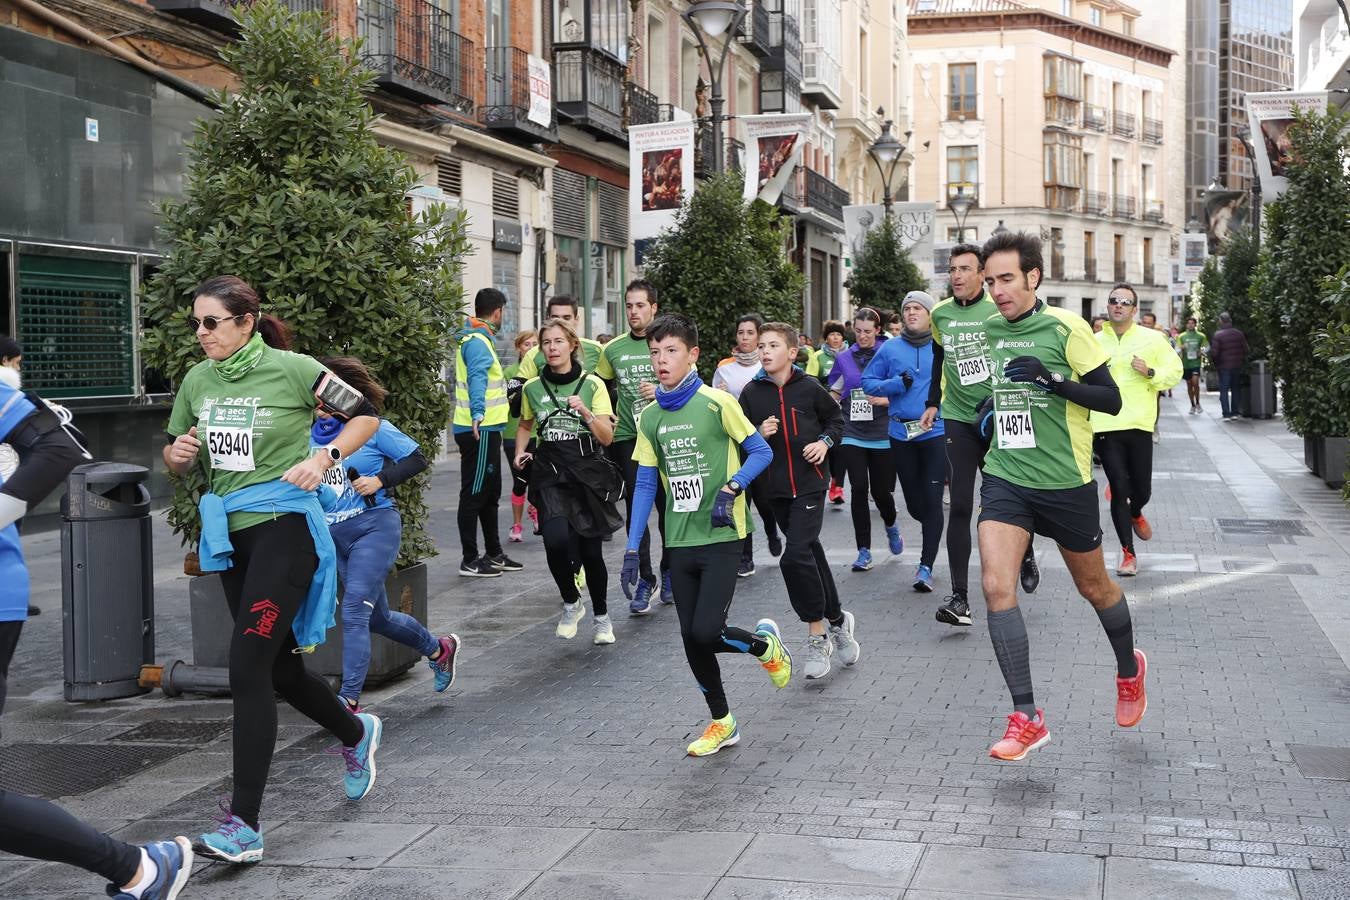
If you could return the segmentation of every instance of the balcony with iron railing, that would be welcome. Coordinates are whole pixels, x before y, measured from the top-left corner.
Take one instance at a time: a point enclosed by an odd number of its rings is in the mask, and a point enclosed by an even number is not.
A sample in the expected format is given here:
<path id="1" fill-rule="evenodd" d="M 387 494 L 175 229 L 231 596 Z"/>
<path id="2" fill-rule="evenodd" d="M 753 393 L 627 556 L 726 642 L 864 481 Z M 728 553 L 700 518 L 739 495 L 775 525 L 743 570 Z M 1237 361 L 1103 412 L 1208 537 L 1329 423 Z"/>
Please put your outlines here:
<path id="1" fill-rule="evenodd" d="M 660 105 L 656 95 L 632 82 L 626 84 L 627 98 L 628 124 L 633 125 L 651 124 L 662 120 L 660 116 Z"/>
<path id="2" fill-rule="evenodd" d="M 628 143 L 622 122 L 625 68 L 607 53 L 592 47 L 555 47 L 554 54 L 556 81 L 555 93 L 559 117 L 604 138 L 623 144 Z"/>
<path id="3" fill-rule="evenodd" d="M 842 69 L 839 61 L 829 49 L 817 43 L 805 43 L 802 49 L 802 97 L 823 109 L 838 109 L 842 101 Z M 860 108 L 867 109 L 867 103 L 863 101 Z"/>
<path id="4" fill-rule="evenodd" d="M 1082 209 L 1084 213 L 1102 215 L 1108 213 L 1110 206 L 1108 195 L 1104 192 L 1088 190 L 1083 192 Z"/>
<path id="5" fill-rule="evenodd" d="M 850 204 L 850 197 L 847 191 L 822 174 L 803 166 L 798 169 L 790 183 L 794 183 L 794 195 L 801 205 L 814 211 L 818 214 L 841 224 L 843 220 L 842 209 Z"/>
<path id="6" fill-rule="evenodd" d="M 1108 127 L 1107 120 L 1107 112 L 1103 107 L 1091 104 L 1083 104 L 1083 129 L 1105 133 Z"/>
<path id="7" fill-rule="evenodd" d="M 149 5 L 155 10 L 212 30 L 235 36 L 240 32 L 239 22 L 234 14 L 235 10 L 252 4 L 256 0 L 149 0 Z M 281 0 L 282 6 L 293 12 L 306 12 L 317 11 L 335 14 L 338 0 Z"/>
<path id="8" fill-rule="evenodd" d="M 802 47 L 798 20 L 790 14 L 779 11 L 769 11 L 769 52 L 761 63 L 761 71 L 783 71 L 800 84 L 803 73 L 802 60 Z"/>
<path id="9" fill-rule="evenodd" d="M 1163 144 L 1163 124 L 1162 120 L 1146 117 L 1142 118 L 1142 136 L 1143 140 L 1156 144 Z"/>
<path id="10" fill-rule="evenodd" d="M 1112 134 L 1119 136 L 1132 137 L 1136 134 L 1136 117 L 1131 113 L 1115 110 L 1112 116 Z"/>
<path id="11" fill-rule="evenodd" d="M 1147 201 L 1144 206 L 1142 219 L 1157 224 L 1162 224 L 1164 221 L 1164 206 L 1162 202 L 1154 201 Z"/>
<path id="12" fill-rule="evenodd" d="M 753 0 L 747 3 L 747 13 L 735 34 L 736 38 L 749 52 L 758 57 L 769 56 L 771 46 L 770 37 L 769 13 L 763 0 Z"/>
<path id="13" fill-rule="evenodd" d="M 1084 261 L 1084 281 L 1095 282 L 1098 280 L 1097 273 L 1097 261 L 1094 257 Z"/>
<path id="14" fill-rule="evenodd" d="M 417 102 L 447 104 L 467 113 L 474 108 L 475 44 L 452 30 L 450 14 L 426 0 L 364 0 L 357 6 L 357 30 L 362 42 L 360 54 L 362 64 L 376 74 L 376 85 Z"/>
<path id="15" fill-rule="evenodd" d="M 700 129 L 696 133 L 695 178 L 709 178 L 715 174 L 713 155 L 715 145 L 711 124 L 705 121 L 701 123 Z M 723 170 L 743 172 L 745 148 L 744 143 L 735 139 L 726 139 L 723 160 Z"/>
<path id="16" fill-rule="evenodd" d="M 1127 276 L 1127 267 L 1126 262 L 1122 259 L 1115 259 L 1113 268 L 1114 280 L 1118 283 L 1123 283 L 1128 281 Z"/>
<path id="17" fill-rule="evenodd" d="M 1117 218 L 1134 219 L 1136 215 L 1136 198 L 1121 194 L 1117 194 L 1112 198 L 1111 211 L 1112 216 Z"/>
<path id="18" fill-rule="evenodd" d="M 489 130 L 532 141 L 557 141 L 557 120 L 550 96 L 547 116 L 542 115 L 542 110 L 534 110 L 536 94 L 542 100 L 546 85 L 539 85 L 534 93 L 531 89 L 528 51 L 513 47 L 485 47 L 485 90 L 484 103 L 479 109 L 479 119 Z"/>

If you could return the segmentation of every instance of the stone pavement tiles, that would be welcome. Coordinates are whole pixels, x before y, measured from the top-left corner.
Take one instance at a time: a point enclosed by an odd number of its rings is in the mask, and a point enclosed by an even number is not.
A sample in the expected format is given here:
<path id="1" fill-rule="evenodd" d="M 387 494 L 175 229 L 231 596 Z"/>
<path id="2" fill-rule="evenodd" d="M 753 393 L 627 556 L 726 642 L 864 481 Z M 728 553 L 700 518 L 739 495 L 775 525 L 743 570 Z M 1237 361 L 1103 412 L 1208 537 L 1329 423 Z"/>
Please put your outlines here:
<path id="1" fill-rule="evenodd" d="M 914 550 L 865 574 L 846 571 L 853 554 L 847 514 L 829 513 L 826 540 L 846 605 L 857 615 L 863 654 L 858 666 L 776 692 L 753 659 L 720 657 L 742 744 L 700 761 L 681 755 L 706 722 L 706 709 L 686 669 L 673 609 L 631 621 L 613 599 L 618 644 L 591 646 L 589 619 L 573 643 L 553 637 L 553 596 L 537 541 L 508 548 L 530 568 L 485 587 L 449 582 L 432 617 L 518 606 L 517 630 L 467 658 L 450 697 L 434 697 L 421 677 L 371 703 L 386 725 L 378 785 L 362 804 L 340 800 L 339 763 L 321 753 L 325 739 L 304 733 L 277 755 L 264 813 L 269 859 L 249 872 L 204 865 L 186 896 L 387 896 L 550 897 L 582 893 L 599 897 L 1136 897 L 1345 897 L 1350 836 L 1350 782 L 1301 772 L 1290 747 L 1350 748 L 1350 672 L 1333 636 L 1346 611 L 1327 608 L 1350 570 L 1343 508 L 1301 506 L 1299 496 L 1322 496 L 1297 477 L 1279 421 L 1221 425 L 1166 406 L 1151 516 L 1157 538 L 1141 547 L 1141 576 L 1123 582 L 1134 609 L 1137 641 L 1150 655 L 1150 709 L 1139 729 L 1116 729 L 1111 654 L 1090 607 L 1075 594 L 1052 548 L 1040 541 L 1045 576 L 1040 592 L 1025 602 L 1038 704 L 1045 708 L 1054 741 L 1019 764 L 993 761 L 986 749 L 1001 733 L 1009 702 L 983 627 L 953 630 L 932 619 L 941 596 L 909 593 Z M 219 740 L 179 761 L 210 760 L 196 773 L 156 780 L 157 769 L 66 802 L 135 838 L 199 830 L 227 785 L 228 744 Z M 750 626 L 761 615 L 776 616 L 791 647 L 804 637 L 761 541 L 759 575 L 740 581 L 730 619 Z M 66 869 L 0 861 L 0 892 L 8 896 L 88 896 L 90 878 Z M 1295 519 L 1309 535 L 1223 532 L 1216 519 Z M 902 530 L 917 545 L 917 527 L 902 517 Z M 1243 446 L 1270 451 L 1258 463 Z M 1108 527 L 1108 561 L 1118 549 Z"/>

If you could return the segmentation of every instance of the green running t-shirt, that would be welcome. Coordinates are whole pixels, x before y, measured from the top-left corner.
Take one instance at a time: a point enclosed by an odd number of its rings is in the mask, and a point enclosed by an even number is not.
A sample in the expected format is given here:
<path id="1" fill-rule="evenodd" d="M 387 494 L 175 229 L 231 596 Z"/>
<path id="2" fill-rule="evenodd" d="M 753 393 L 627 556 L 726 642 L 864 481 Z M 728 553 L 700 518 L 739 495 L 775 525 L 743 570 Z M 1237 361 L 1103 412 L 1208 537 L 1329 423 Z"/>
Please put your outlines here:
<path id="1" fill-rule="evenodd" d="M 978 408 L 990 394 L 991 388 L 989 363 L 986 346 L 986 322 L 991 316 L 998 315 L 998 309 L 988 294 L 984 294 L 972 304 L 964 306 L 949 298 L 938 303 L 932 310 L 931 326 L 933 342 L 944 349 L 942 377 L 942 415 L 944 419 L 970 423 L 976 422 Z"/>
<path id="2" fill-rule="evenodd" d="M 717 493 L 740 468 L 739 445 L 755 430 L 734 398 L 726 392 L 703 385 L 680 410 L 663 410 L 657 402 L 646 406 L 639 418 L 634 458 L 638 465 L 658 468 L 666 495 L 665 547 L 694 547 L 743 539 L 750 531 L 744 490 L 734 499 L 733 512 L 734 527 L 712 528 L 711 513 Z"/>
<path id="3" fill-rule="evenodd" d="M 1017 322 L 1010 322 L 997 312 L 986 321 L 995 417 L 995 433 L 984 462 L 985 471 L 1026 488 L 1057 490 L 1078 487 L 1092 481 L 1092 432 L 1087 409 L 1029 384 L 1008 382 L 1002 375 L 1006 362 L 1020 356 L 1034 356 L 1052 373 L 1060 373 L 1066 380 L 1079 381 L 1081 376 L 1110 361 L 1085 319 L 1038 301 L 1034 312 Z"/>
<path id="4" fill-rule="evenodd" d="M 256 367 L 233 383 L 219 377 L 211 360 L 203 360 L 189 370 L 175 398 L 166 431 L 177 438 L 195 425 L 202 446 L 198 457 L 206 467 L 211 491 L 222 496 L 251 485 L 278 480 L 288 469 L 310 456 L 310 434 L 317 402 L 312 385 L 326 369 L 311 356 L 266 347 Z M 228 515 L 229 529 L 235 531 L 276 518 L 269 512 L 238 512 Z"/>
<path id="5" fill-rule="evenodd" d="M 647 382 L 655 386 L 657 381 L 651 361 L 650 348 L 645 337 L 634 339 L 630 333 L 625 333 L 604 345 L 601 355 L 601 377 L 613 379 L 615 385 L 617 422 L 614 437 L 615 441 L 633 440 L 637 434 L 636 421 L 642 410 L 651 402 L 642 397 L 639 387 L 642 382 Z"/>
<path id="6" fill-rule="evenodd" d="M 540 377 L 533 378 L 522 387 L 521 421 L 533 420 L 532 434 L 538 442 L 569 440 L 581 434 L 590 434 L 590 429 L 568 405 L 568 397 L 577 394 L 593 415 L 612 415 L 612 409 L 608 392 L 603 382 L 593 374 L 587 373 L 583 377 L 566 384 L 544 384 Z"/>
<path id="7" fill-rule="evenodd" d="M 1201 365 L 1201 350 L 1208 343 L 1204 334 L 1197 331 L 1193 332 L 1188 330 L 1179 333 L 1175 339 L 1177 344 L 1178 352 L 1182 360 L 1183 370 L 1199 369 Z"/>

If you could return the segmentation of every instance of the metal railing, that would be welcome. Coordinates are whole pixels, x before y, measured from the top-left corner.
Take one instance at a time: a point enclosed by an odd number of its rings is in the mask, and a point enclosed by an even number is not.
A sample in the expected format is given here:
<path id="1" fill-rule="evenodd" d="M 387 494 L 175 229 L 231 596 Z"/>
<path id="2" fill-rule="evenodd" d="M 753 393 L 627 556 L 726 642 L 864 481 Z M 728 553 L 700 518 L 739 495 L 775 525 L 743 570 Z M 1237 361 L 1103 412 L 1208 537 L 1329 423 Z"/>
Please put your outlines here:
<path id="1" fill-rule="evenodd" d="M 1142 121 L 1142 136 L 1144 140 L 1157 144 L 1163 143 L 1163 122 L 1158 119 L 1145 117 Z"/>
<path id="2" fill-rule="evenodd" d="M 1118 259 L 1114 261 L 1114 279 L 1116 283 L 1127 282 L 1127 266 L 1124 260 Z"/>
<path id="3" fill-rule="evenodd" d="M 1118 111 L 1113 111 L 1112 122 L 1112 133 L 1116 135 L 1130 137 L 1134 136 L 1136 129 L 1136 118 L 1133 113 Z"/>
<path id="4" fill-rule="evenodd" d="M 1107 212 L 1109 208 L 1109 201 L 1105 192 L 1097 191 L 1083 191 L 1083 211 L 1086 213 L 1103 214 Z"/>
<path id="5" fill-rule="evenodd" d="M 1084 280 L 1091 282 L 1095 282 L 1098 280 L 1097 275 L 1097 260 L 1095 258 L 1085 260 L 1084 265 Z"/>
<path id="6" fill-rule="evenodd" d="M 1150 201 L 1145 206 L 1142 219 L 1155 223 L 1161 224 L 1164 220 L 1164 206 L 1162 202 Z"/>
<path id="7" fill-rule="evenodd" d="M 554 55 L 557 79 L 556 98 L 559 112 L 582 124 L 590 126 L 617 137 L 624 137 L 621 120 L 624 79 L 624 67 L 600 51 L 589 48 L 558 48 Z"/>
<path id="8" fill-rule="evenodd" d="M 742 141 L 733 138 L 728 140 L 725 160 L 727 169 L 730 171 L 744 172 L 745 149 L 745 145 Z"/>
<path id="9" fill-rule="evenodd" d="M 1104 133 L 1107 129 L 1107 112 L 1103 107 L 1090 104 L 1083 104 L 1083 128 Z"/>
<path id="10" fill-rule="evenodd" d="M 363 39 L 361 62 L 378 75 L 377 82 L 390 89 L 423 95 L 468 111 L 473 107 L 474 64 L 474 44 L 450 29 L 450 14 L 424 0 L 363 0 L 357 11 L 358 34 Z"/>
<path id="11" fill-rule="evenodd" d="M 758 0 L 749 4 L 749 7 L 740 27 L 736 33 L 736 37 L 752 54 L 762 57 L 769 54 L 771 45 L 770 36 L 769 13 L 763 0 Z"/>
<path id="12" fill-rule="evenodd" d="M 1123 195 L 1117 195 L 1112 198 L 1111 212 L 1113 216 L 1119 218 L 1133 219 L 1136 215 L 1136 198 Z"/>
<path id="13" fill-rule="evenodd" d="M 628 125 L 648 124 L 660 121 L 658 99 L 655 94 L 629 81 L 627 85 L 628 99 Z"/>
<path id="14" fill-rule="evenodd" d="M 551 106 L 549 123 L 543 124 L 529 120 L 531 99 L 527 50 L 513 47 L 489 47 L 484 50 L 486 80 L 484 102 L 479 111 L 479 118 L 484 124 L 495 127 L 514 127 L 522 125 L 531 130 L 538 129 L 544 132 L 556 132 L 556 111 Z"/>
<path id="15" fill-rule="evenodd" d="M 842 223 L 842 208 L 850 204 L 850 197 L 848 192 L 823 175 L 803 166 L 804 178 L 804 191 L 803 198 L 807 206 Z"/>
<path id="16" fill-rule="evenodd" d="M 761 69 L 780 70 L 787 72 L 800 82 L 802 75 L 802 48 L 798 21 L 793 15 L 778 11 L 769 13 L 769 30 L 770 52 L 765 63 L 761 63 Z"/>

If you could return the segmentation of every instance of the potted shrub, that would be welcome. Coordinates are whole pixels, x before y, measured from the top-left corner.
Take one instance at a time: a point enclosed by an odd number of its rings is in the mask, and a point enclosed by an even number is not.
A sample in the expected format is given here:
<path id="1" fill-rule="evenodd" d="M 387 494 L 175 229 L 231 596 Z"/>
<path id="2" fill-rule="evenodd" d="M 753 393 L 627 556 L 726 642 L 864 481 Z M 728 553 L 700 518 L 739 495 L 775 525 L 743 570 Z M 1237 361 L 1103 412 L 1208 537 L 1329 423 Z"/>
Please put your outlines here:
<path id="1" fill-rule="evenodd" d="M 200 121 L 188 150 L 190 164 L 182 201 L 164 206 L 162 231 L 170 254 L 148 284 L 144 304 L 144 358 L 176 384 L 202 356 L 184 327 L 193 287 L 207 276 L 229 272 L 257 288 L 268 311 L 286 320 L 296 332 L 296 350 L 317 356 L 350 355 L 361 358 L 390 391 L 384 414 L 435 459 L 451 402 L 440 379 L 460 313 L 463 289 L 457 276 L 468 247 L 463 212 L 448 217 L 440 207 L 416 217 L 408 214 L 405 196 L 420 181 L 401 153 L 376 142 L 375 116 L 364 95 L 373 81 L 349 45 L 328 33 L 323 13 L 293 14 L 273 0 L 236 9 L 243 29 L 241 40 L 227 44 L 221 55 L 240 77 L 237 91 L 218 94 L 219 115 Z M 426 578 L 420 562 L 436 552 L 427 531 L 426 473 L 401 486 L 394 496 L 404 524 L 399 564 L 390 581 L 390 606 L 425 612 Z M 215 576 L 193 581 L 194 643 L 199 666 L 218 660 L 228 614 Z M 200 469 L 175 480 L 168 520 L 185 545 L 195 548 L 199 533 L 196 503 L 205 482 Z M 195 553 L 188 552 L 184 570 L 197 575 Z M 340 631 L 329 631 L 329 643 L 340 641 Z"/>

